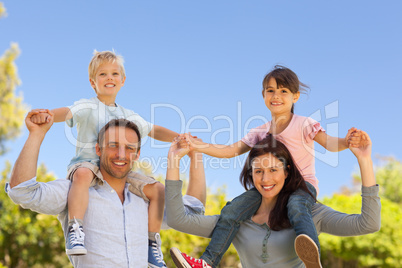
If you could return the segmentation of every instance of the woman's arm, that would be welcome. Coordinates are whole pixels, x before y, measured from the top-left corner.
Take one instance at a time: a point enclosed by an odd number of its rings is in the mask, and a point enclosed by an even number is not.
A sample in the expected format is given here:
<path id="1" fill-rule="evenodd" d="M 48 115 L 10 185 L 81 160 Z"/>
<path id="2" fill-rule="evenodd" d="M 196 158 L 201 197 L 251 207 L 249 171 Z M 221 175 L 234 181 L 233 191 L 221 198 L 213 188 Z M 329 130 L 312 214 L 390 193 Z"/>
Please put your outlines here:
<path id="1" fill-rule="evenodd" d="M 316 224 L 317 230 L 331 234 L 341 236 L 350 236 L 361 235 L 375 232 L 380 229 L 381 211 L 381 206 L 380 199 L 378 195 L 379 188 L 376 184 L 371 156 L 371 149 L 372 145 L 369 136 L 364 131 L 359 131 L 358 135 L 361 135 L 361 141 L 354 147 L 350 147 L 350 149 L 356 157 L 359 163 L 362 181 L 362 207 L 361 214 L 347 214 L 338 212 L 322 205 L 316 205 L 313 209 L 313 217 L 317 219 Z"/>
<path id="2" fill-rule="evenodd" d="M 209 216 L 190 213 L 192 212 L 187 213 L 184 207 L 182 195 L 182 186 L 183 182 L 179 180 L 169 180 L 168 177 L 165 183 L 165 200 L 167 220 L 167 224 L 172 228 L 181 232 L 204 237 L 211 237 L 214 228 L 219 218 L 219 215 Z"/>
<path id="3" fill-rule="evenodd" d="M 209 216 L 187 213 L 184 207 L 182 196 L 182 181 L 180 181 L 180 159 L 189 152 L 189 146 L 186 140 L 182 138 L 174 139 L 168 154 L 168 166 L 165 187 L 165 198 L 167 221 L 169 226 L 179 231 L 199 236 L 208 237 L 211 235 L 219 216 Z M 193 171 L 192 176 L 200 177 L 203 176 L 203 164 Z M 199 174 L 194 174 L 194 172 L 199 172 Z M 194 156 L 191 160 L 195 160 Z"/>

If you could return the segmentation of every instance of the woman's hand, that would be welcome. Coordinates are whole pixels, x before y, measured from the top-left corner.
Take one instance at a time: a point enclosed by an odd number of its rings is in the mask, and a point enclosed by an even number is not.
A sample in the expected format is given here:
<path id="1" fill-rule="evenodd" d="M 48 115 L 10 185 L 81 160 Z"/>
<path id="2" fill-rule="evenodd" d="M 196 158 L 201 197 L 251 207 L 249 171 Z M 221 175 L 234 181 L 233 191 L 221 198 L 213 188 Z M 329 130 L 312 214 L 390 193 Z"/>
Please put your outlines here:
<path id="1" fill-rule="evenodd" d="M 358 159 L 371 158 L 372 147 L 372 143 L 370 138 L 368 134 L 365 132 L 360 130 L 356 130 L 354 134 L 355 137 L 358 142 L 353 144 L 353 146 L 349 144 L 349 148 L 356 157 Z"/>
<path id="2" fill-rule="evenodd" d="M 181 135 L 180 135 L 174 139 L 170 147 L 168 154 L 168 158 L 172 160 L 179 160 L 187 154 L 188 154 L 190 150 L 190 147 L 189 143 L 182 133 Z"/>

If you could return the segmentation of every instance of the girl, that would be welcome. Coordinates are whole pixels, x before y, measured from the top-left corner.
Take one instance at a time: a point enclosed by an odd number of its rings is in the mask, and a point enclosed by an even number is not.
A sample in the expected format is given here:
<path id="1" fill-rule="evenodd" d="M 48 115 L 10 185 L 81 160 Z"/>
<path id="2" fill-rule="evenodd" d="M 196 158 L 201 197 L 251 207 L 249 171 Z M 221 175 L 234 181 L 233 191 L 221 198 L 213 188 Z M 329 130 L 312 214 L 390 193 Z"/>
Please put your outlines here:
<path id="1" fill-rule="evenodd" d="M 290 222 L 286 211 L 286 203 L 289 196 L 300 189 L 307 191 L 303 178 L 289 152 L 283 144 L 269 136 L 252 148 L 240 176 L 240 180 L 246 188 L 253 187 L 262 195 L 262 201 L 255 214 L 240 224 L 239 231 L 232 241 L 239 255 L 242 267 L 255 267 L 296 268 L 305 267 L 296 254 L 293 245 L 296 234 L 290 226 Z M 350 147 L 357 159 L 360 167 L 362 182 L 362 203 L 361 214 L 348 214 L 337 212 L 324 205 L 316 203 L 312 208 L 313 220 L 318 232 L 323 232 L 339 236 L 353 236 L 366 234 L 378 231 L 380 227 L 380 214 L 381 206 L 378 194 L 379 188 L 375 180 L 371 158 L 371 142 L 367 134 L 362 131 L 362 140 L 358 148 Z M 179 160 L 186 152 L 186 144 L 173 142 L 168 157 L 168 169 L 166 177 L 166 201 L 167 219 L 169 226 L 180 231 L 206 237 L 210 237 L 220 216 L 195 215 L 190 213 L 186 213 L 181 196 L 182 183 L 179 179 Z M 203 260 L 195 260 L 175 248 L 171 248 L 171 255 L 177 267 L 212 267 Z M 265 188 L 266 184 L 275 184 L 274 188 L 268 192 Z M 190 175 L 190 179 L 194 178 L 194 173 Z M 203 169 L 202 161 L 199 166 Z"/>
<path id="2" fill-rule="evenodd" d="M 291 224 L 298 236 L 295 244 L 298 255 L 306 263 L 314 263 L 316 267 L 321 267 L 320 260 L 320 247 L 317 234 L 311 215 L 311 207 L 315 203 L 318 190 L 318 181 L 315 175 L 314 150 L 314 140 L 328 150 L 334 152 L 341 151 L 359 142 L 359 136 L 355 128 L 350 129 L 345 138 L 339 138 L 328 136 L 318 122 L 310 118 L 294 114 L 294 104 L 298 101 L 301 91 L 305 91 L 308 87 L 300 82 L 296 74 L 288 68 L 276 65 L 271 72 L 266 75 L 262 83 L 263 87 L 262 93 L 265 103 L 271 114 L 271 121 L 252 130 L 239 141 L 231 145 L 213 145 L 192 139 L 188 133 L 186 138 L 194 150 L 216 157 L 229 158 L 245 153 L 270 133 L 279 141 L 283 142 L 291 153 L 306 183 L 308 191 L 300 189 L 290 196 L 287 204 L 288 216 Z M 223 255 L 231 243 L 239 228 L 239 224 L 255 214 L 261 203 L 261 195 L 255 190 L 246 192 L 227 205 L 222 211 L 219 221 L 215 229 L 210 243 L 201 258 L 214 267 L 218 265 Z M 277 186 L 273 185 L 267 185 L 265 191 L 271 191 Z"/>

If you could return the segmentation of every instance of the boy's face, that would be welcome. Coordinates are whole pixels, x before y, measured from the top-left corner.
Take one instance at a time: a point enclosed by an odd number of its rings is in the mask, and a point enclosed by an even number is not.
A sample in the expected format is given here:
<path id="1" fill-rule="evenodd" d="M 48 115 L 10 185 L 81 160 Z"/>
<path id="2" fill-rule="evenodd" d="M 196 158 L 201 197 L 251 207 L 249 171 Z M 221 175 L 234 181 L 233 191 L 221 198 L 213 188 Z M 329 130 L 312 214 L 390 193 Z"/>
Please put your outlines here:
<path id="1" fill-rule="evenodd" d="M 111 101 L 113 104 L 116 96 L 120 89 L 124 84 L 126 78 L 122 78 L 122 74 L 120 68 L 120 66 L 116 63 L 112 63 L 106 62 L 101 64 L 97 70 L 95 74 L 95 79 L 90 79 L 91 86 L 95 89 L 98 97 L 101 101 L 106 102 Z"/>

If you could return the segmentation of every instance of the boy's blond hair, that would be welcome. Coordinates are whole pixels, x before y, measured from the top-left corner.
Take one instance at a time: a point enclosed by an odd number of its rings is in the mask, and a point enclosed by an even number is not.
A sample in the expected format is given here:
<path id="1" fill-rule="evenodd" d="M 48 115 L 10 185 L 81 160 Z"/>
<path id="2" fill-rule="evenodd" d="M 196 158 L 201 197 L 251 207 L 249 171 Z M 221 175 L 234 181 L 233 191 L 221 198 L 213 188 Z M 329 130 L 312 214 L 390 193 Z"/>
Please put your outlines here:
<path id="1" fill-rule="evenodd" d="M 106 62 L 112 63 L 116 62 L 119 65 L 121 73 L 123 80 L 126 76 L 125 75 L 125 71 L 123 63 L 124 63 L 124 59 L 121 55 L 117 55 L 114 51 L 103 51 L 99 52 L 95 50 L 94 51 L 94 55 L 90 61 L 88 69 L 89 77 L 91 80 L 95 80 L 96 72 L 100 65 Z"/>

